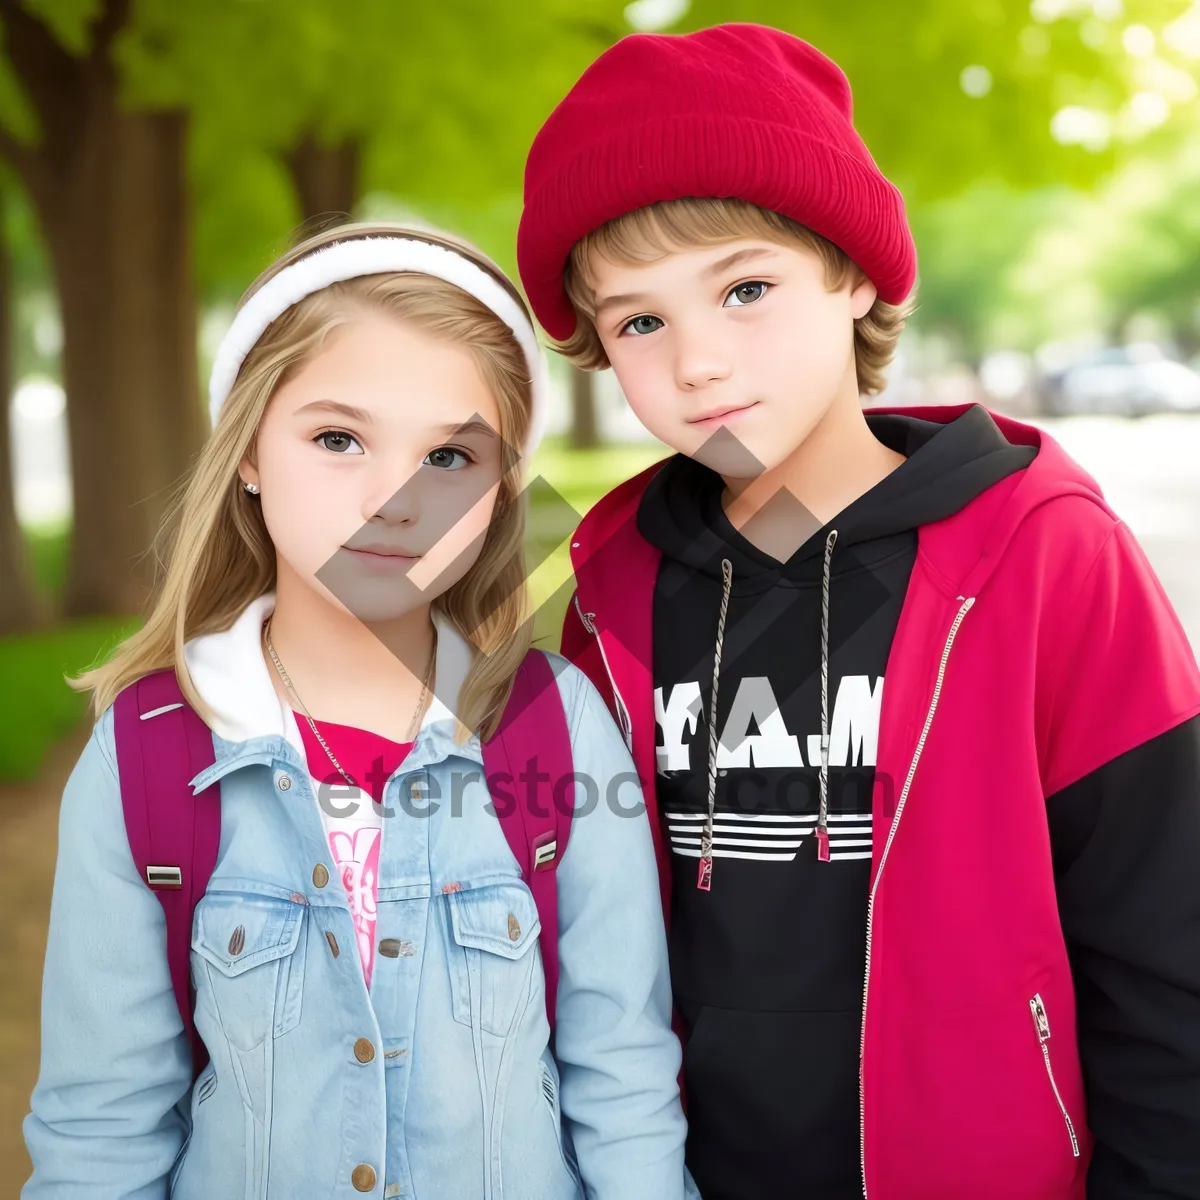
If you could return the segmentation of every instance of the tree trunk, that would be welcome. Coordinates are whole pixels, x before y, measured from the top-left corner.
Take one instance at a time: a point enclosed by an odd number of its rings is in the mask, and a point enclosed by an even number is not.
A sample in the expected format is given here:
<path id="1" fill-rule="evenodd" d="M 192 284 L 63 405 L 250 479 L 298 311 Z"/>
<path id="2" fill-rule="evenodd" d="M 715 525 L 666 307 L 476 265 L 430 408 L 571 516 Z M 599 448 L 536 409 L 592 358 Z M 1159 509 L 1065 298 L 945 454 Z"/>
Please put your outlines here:
<path id="1" fill-rule="evenodd" d="M 595 392 L 595 373 L 570 366 L 571 423 L 570 444 L 574 449 L 589 449 L 600 445 Z"/>
<path id="2" fill-rule="evenodd" d="M 118 113 L 114 110 L 92 124 L 93 142 L 62 212 L 44 221 L 59 284 L 64 330 L 63 361 L 74 497 L 74 520 L 63 607 L 67 614 L 138 611 L 144 606 L 155 567 L 149 551 L 171 488 L 186 469 L 204 434 L 197 378 L 195 302 L 190 273 L 189 223 L 184 190 L 185 117 L 181 114 Z"/>
<path id="3" fill-rule="evenodd" d="M 188 123 L 184 112 L 128 112 L 118 105 L 117 79 L 108 56 L 112 40 L 127 17 L 127 2 L 107 0 L 93 28 L 93 47 L 86 58 L 71 57 L 16 0 L 0 0 L 10 58 L 40 118 L 43 139 L 36 147 L 24 147 L 3 136 L 0 144 L 24 179 L 38 213 L 57 278 L 63 322 L 63 380 L 67 398 L 75 517 L 62 610 L 69 615 L 139 611 L 144 605 L 155 568 L 149 551 L 172 485 L 180 477 L 202 439 L 204 423 L 198 395 L 195 298 L 192 284 L 185 162 Z"/>
<path id="4" fill-rule="evenodd" d="M 331 146 L 320 145 L 311 131 L 287 154 L 286 160 L 300 203 L 305 223 L 321 218 L 329 225 L 347 222 L 358 199 L 359 173 L 361 155 L 358 140 L 348 139 Z"/>
<path id="5" fill-rule="evenodd" d="M 12 389 L 12 309 L 10 285 L 10 267 L 7 243 L 0 235 L 0 582 L 0 635 L 25 631 L 39 624 L 40 606 L 24 536 L 17 521 L 9 407 Z"/>

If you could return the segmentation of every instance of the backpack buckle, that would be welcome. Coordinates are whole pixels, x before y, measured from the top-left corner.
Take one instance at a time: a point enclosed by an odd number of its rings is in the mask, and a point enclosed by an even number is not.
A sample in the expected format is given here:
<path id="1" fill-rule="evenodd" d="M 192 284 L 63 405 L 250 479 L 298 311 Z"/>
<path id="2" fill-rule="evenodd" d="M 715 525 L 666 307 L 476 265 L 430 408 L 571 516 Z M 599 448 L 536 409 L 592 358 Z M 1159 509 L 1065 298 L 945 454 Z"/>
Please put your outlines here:
<path id="1" fill-rule="evenodd" d="M 150 887 L 165 890 L 182 890 L 182 873 L 180 867 L 169 865 L 148 865 L 145 871 L 147 883 Z"/>
<path id="2" fill-rule="evenodd" d="M 532 843 L 533 865 L 534 871 L 550 869 L 555 863 L 557 852 L 557 843 L 556 832 L 552 831 L 538 836 Z"/>

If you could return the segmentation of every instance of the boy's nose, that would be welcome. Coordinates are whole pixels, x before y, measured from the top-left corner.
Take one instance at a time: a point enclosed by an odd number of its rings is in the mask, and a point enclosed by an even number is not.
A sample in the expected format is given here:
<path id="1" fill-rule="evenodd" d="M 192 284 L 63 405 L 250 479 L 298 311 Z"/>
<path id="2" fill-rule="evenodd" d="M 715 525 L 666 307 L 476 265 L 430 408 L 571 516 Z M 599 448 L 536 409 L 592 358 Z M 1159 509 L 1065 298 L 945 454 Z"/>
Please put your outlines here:
<path id="1" fill-rule="evenodd" d="M 694 361 L 679 364 L 676 373 L 676 380 L 680 389 L 686 391 L 695 391 L 727 379 L 731 373 L 731 369 L 727 363 L 719 363 L 710 358 L 708 360 Z"/>
<path id="2" fill-rule="evenodd" d="M 699 334 L 678 344 L 675 362 L 675 375 L 677 386 L 683 391 L 696 391 L 729 378 L 733 367 L 728 357 L 713 339 Z"/>

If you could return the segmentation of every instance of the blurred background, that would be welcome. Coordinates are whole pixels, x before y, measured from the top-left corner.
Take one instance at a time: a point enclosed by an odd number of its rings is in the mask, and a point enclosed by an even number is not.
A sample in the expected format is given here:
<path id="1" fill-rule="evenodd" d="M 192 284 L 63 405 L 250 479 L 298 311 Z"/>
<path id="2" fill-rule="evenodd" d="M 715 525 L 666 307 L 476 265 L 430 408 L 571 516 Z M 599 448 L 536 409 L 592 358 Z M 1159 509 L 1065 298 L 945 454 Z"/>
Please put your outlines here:
<path id="1" fill-rule="evenodd" d="M 855 89 L 857 125 L 881 166 L 905 192 L 921 256 L 920 306 L 879 404 L 984 403 L 1048 429 L 1094 476 L 1145 547 L 1194 642 L 1200 636 L 1200 0 L 455 0 L 0 0 L 0 394 L 9 398 L 0 430 L 0 938 L 0 1197 L 16 1196 L 29 1168 L 18 1129 L 36 1074 L 40 975 L 61 788 L 87 733 L 82 701 L 62 683 L 135 625 L 154 571 L 148 548 L 170 490 L 204 438 L 203 378 L 240 292 L 303 228 L 347 218 L 402 218 L 445 226 L 476 240 L 511 272 L 524 154 L 540 122 L 587 64 L 622 35 L 638 30 L 684 31 L 729 20 L 769 22 L 809 39 L 840 62 Z M 555 362 L 553 433 L 538 457 L 530 531 L 542 563 L 533 579 L 543 643 L 554 647 L 569 574 L 564 542 L 578 516 L 609 486 L 663 454 L 634 424 L 610 375 L 586 376 Z"/>

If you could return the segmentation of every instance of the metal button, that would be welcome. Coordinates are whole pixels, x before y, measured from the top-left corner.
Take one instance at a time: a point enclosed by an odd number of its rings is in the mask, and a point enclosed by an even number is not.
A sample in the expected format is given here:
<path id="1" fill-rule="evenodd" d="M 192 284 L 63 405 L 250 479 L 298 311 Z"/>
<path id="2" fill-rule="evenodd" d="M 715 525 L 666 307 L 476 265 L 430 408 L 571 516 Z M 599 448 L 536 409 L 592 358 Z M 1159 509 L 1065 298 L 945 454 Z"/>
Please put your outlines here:
<path id="1" fill-rule="evenodd" d="M 288 791 L 292 786 L 292 780 L 290 775 L 285 772 L 280 772 L 277 777 L 277 786 L 280 791 Z"/>
<path id="2" fill-rule="evenodd" d="M 306 897 L 302 894 L 298 892 L 292 892 L 289 899 L 294 903 L 303 905 L 308 903 Z"/>
<path id="3" fill-rule="evenodd" d="M 357 1060 L 361 1063 L 366 1064 L 371 1062 L 375 1056 L 375 1050 L 373 1044 L 367 1038 L 358 1038 L 354 1044 L 354 1053 Z"/>
<path id="4" fill-rule="evenodd" d="M 369 1192 L 375 1189 L 376 1183 L 376 1174 L 373 1168 L 366 1164 L 359 1164 L 351 1174 L 351 1181 L 355 1189 L 360 1192 Z"/>
<path id="5" fill-rule="evenodd" d="M 231 957 L 238 957 L 244 948 L 245 940 L 245 926 L 239 925 L 234 930 L 230 938 L 228 945 L 228 952 Z"/>
<path id="6" fill-rule="evenodd" d="M 319 863 L 313 868 L 312 877 L 314 885 L 319 888 L 324 888 L 327 884 L 329 880 L 329 872 L 324 864 Z"/>
<path id="7" fill-rule="evenodd" d="M 341 952 L 335 936 L 331 931 L 326 931 L 325 936 L 333 957 L 337 958 Z"/>
<path id="8" fill-rule="evenodd" d="M 381 955 L 391 958 L 406 957 L 412 956 L 415 948 L 412 942 L 400 939 L 388 938 L 381 941 L 378 946 L 378 950 Z"/>
<path id="9" fill-rule="evenodd" d="M 521 928 L 517 919 L 513 913 L 508 914 L 507 926 L 509 939 L 515 942 L 519 940 L 521 935 Z"/>

